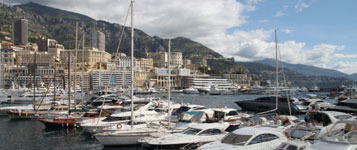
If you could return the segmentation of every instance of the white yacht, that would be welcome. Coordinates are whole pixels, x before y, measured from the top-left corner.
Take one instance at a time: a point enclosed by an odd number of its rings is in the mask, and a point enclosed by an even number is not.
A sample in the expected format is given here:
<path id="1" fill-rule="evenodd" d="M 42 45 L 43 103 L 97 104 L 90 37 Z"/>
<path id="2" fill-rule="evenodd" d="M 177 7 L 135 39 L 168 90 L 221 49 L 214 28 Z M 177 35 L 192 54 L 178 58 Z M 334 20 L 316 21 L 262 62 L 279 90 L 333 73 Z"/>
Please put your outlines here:
<path id="1" fill-rule="evenodd" d="M 185 94 L 199 94 L 199 93 L 198 89 L 191 87 L 190 88 L 184 89 L 183 92 Z"/>
<path id="2" fill-rule="evenodd" d="M 287 141 L 287 138 L 282 134 L 281 130 L 277 128 L 263 127 L 245 127 L 236 130 L 229 134 L 223 138 L 221 140 L 205 144 L 197 148 L 200 150 L 263 150 L 261 149 L 268 150 L 273 150 L 283 142 Z"/>
<path id="3" fill-rule="evenodd" d="M 187 129 L 180 133 L 177 133 L 171 134 L 157 138 L 153 138 L 146 143 L 146 145 L 152 148 L 157 149 L 181 149 L 179 148 L 190 149 L 195 148 L 199 145 L 218 140 L 225 136 L 227 134 L 224 130 L 228 128 L 229 124 L 224 122 L 222 123 L 200 123 L 196 124 L 196 123 L 190 125 Z"/>
<path id="4" fill-rule="evenodd" d="M 353 119 L 352 115 L 347 114 L 345 113 L 333 111 L 312 111 L 314 112 L 309 112 L 305 117 L 305 122 L 301 122 L 294 126 L 293 128 L 289 129 L 288 134 L 289 137 L 304 140 L 316 140 L 330 132 L 335 129 L 339 131 L 338 127 L 336 127 L 332 129 L 332 126 L 338 121 L 342 119 Z"/>
<path id="5" fill-rule="evenodd" d="M 357 149 L 357 123 L 356 121 L 346 120 L 342 120 L 344 121 L 340 121 L 336 122 L 332 128 L 337 128 L 338 129 L 334 129 L 325 136 L 321 138 L 316 142 L 306 149 L 307 150 L 353 150 Z M 341 130 L 341 126 L 343 127 Z"/>

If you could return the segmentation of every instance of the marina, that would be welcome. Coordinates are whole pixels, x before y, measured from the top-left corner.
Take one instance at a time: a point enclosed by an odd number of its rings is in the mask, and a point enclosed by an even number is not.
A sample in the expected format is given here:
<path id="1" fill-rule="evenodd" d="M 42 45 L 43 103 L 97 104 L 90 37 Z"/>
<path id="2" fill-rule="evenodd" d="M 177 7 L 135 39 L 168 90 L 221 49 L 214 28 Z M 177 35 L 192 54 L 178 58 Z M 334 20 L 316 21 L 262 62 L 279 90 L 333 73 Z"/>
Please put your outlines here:
<path id="1" fill-rule="evenodd" d="M 296 15 L 304 15 L 303 11 L 318 2 L 307 2 L 300 0 L 295 4 L 286 4 L 273 17 L 276 21 L 258 20 L 249 14 L 261 8 L 260 3 L 269 3 L 261 0 L 233 1 L 197 1 L 161 5 L 162 1 L 155 1 L 155 8 L 147 9 L 154 3 L 127 1 L 115 4 L 111 1 L 93 3 L 88 0 L 88 8 L 73 3 L 74 8 L 86 10 L 91 9 L 91 13 L 80 14 L 76 11 L 62 10 L 67 3 L 54 7 L 47 2 L 36 3 L 0 2 L 0 124 L 0 149 L 43 150 L 225 150 L 350 150 L 357 149 L 357 77 L 355 62 L 351 62 L 356 56 L 347 52 L 351 45 L 316 44 L 315 35 L 298 29 L 302 24 L 294 25 L 294 31 L 280 25 L 280 18 L 291 9 L 297 9 Z M 246 24 L 255 28 L 263 23 L 271 24 L 258 30 L 246 32 Z M 300 31 L 310 43 L 298 42 L 288 38 L 300 38 Z M 114 20 L 123 24 L 106 22 L 102 19 Z M 92 8 L 102 6 L 100 13 Z M 274 26 L 286 29 L 270 29 Z M 109 2 L 115 6 L 108 9 Z M 212 18 L 220 21 L 208 21 Z"/>

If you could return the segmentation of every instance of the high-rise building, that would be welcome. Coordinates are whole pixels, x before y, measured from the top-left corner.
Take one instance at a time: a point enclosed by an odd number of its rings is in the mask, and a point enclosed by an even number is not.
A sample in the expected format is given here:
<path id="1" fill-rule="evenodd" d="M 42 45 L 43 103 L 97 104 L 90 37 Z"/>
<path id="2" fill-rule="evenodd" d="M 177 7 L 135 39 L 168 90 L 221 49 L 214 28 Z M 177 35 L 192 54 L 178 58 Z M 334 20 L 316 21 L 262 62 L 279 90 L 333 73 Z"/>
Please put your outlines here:
<path id="1" fill-rule="evenodd" d="M 95 48 L 96 48 L 101 51 L 105 51 L 105 34 L 101 32 L 94 29 L 91 32 L 91 46 Z"/>
<path id="2" fill-rule="evenodd" d="M 37 41 L 38 49 L 38 51 L 48 51 L 48 39 L 44 37 L 39 37 Z"/>
<path id="3" fill-rule="evenodd" d="M 28 43 L 28 20 L 24 19 L 15 19 L 12 24 L 12 40 L 14 45 L 24 45 Z"/>

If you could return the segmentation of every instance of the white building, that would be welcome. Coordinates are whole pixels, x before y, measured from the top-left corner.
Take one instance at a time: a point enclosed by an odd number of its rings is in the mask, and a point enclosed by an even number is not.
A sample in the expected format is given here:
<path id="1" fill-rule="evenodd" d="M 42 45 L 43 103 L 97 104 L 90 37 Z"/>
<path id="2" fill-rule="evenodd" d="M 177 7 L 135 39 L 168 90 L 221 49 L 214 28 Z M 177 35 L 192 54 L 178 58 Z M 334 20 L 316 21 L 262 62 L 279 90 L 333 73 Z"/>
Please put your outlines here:
<path id="1" fill-rule="evenodd" d="M 108 84 L 108 88 L 121 87 L 130 87 L 131 83 L 131 72 L 129 71 L 123 71 L 111 70 L 113 71 L 107 70 L 94 70 L 96 71 L 91 71 L 91 80 L 90 78 L 91 84 L 91 89 L 94 90 L 98 90 L 106 88 Z"/>
<path id="2" fill-rule="evenodd" d="M 168 53 L 166 52 L 159 52 L 151 54 L 151 56 L 154 62 L 154 66 L 161 68 L 169 66 L 168 65 Z M 171 52 L 171 67 L 174 68 L 179 68 L 183 66 L 182 52 Z"/>

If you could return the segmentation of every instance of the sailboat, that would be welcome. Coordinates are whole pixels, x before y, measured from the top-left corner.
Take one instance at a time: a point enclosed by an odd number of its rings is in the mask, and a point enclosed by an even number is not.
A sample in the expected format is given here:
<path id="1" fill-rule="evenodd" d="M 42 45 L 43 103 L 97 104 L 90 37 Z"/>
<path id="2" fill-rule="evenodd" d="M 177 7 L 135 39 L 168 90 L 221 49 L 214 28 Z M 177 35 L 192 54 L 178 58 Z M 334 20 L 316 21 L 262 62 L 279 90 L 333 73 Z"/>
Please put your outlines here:
<path id="1" fill-rule="evenodd" d="M 287 96 L 279 96 L 278 93 L 279 80 L 278 79 L 278 47 L 277 36 L 277 32 L 275 29 L 275 33 L 276 63 L 276 86 L 274 91 L 275 93 L 274 95 L 270 96 L 263 97 L 259 97 L 253 100 L 248 100 L 236 101 L 235 103 L 240 107 L 245 110 L 259 112 L 262 114 L 272 112 L 276 112 L 282 114 L 296 114 L 303 113 L 295 104 L 291 102 L 291 101 L 287 94 Z"/>
<path id="2" fill-rule="evenodd" d="M 78 111 L 74 113 L 71 113 L 71 97 L 72 93 L 71 88 L 71 58 L 70 54 L 71 54 L 69 51 L 68 56 L 68 87 L 68 108 L 67 110 L 68 114 L 63 114 L 65 113 L 51 115 L 44 118 L 40 120 L 43 124 L 44 123 L 47 128 L 75 128 L 80 126 L 80 122 L 83 118 L 83 112 Z M 78 47 L 77 46 L 78 26 L 78 22 L 76 22 L 76 52 Z M 75 95 L 77 91 L 75 87 L 74 90 L 73 94 Z M 83 48 L 84 46 L 84 31 L 83 33 Z M 74 103 L 75 101 L 77 99 L 74 99 Z M 94 115 L 96 114 L 92 114 L 90 115 Z"/>
<path id="3" fill-rule="evenodd" d="M 134 38 L 133 17 L 133 6 L 134 2 L 132 0 L 130 6 L 131 10 L 131 76 L 131 115 L 130 128 L 125 130 L 122 128 L 116 131 L 106 132 L 94 134 L 95 138 L 104 146 L 115 146 L 130 145 L 134 145 L 138 144 L 137 142 L 140 138 L 157 136 L 161 136 L 166 134 L 167 132 L 166 128 L 161 127 L 160 125 L 156 126 L 155 127 L 148 123 L 146 123 L 146 128 L 141 125 L 134 125 L 135 119 L 133 111 L 133 105 L 134 83 L 134 54 L 133 56 L 134 50 Z"/>

